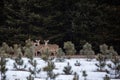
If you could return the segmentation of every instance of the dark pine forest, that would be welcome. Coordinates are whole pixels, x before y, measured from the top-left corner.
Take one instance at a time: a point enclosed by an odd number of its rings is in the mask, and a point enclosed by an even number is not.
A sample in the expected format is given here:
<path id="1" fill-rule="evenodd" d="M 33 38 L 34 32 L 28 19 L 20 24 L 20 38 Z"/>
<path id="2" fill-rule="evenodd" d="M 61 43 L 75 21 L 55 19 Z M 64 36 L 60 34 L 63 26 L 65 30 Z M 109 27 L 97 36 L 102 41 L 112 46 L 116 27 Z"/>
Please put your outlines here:
<path id="1" fill-rule="evenodd" d="M 120 54 L 120 0 L 1 0 L 0 3 L 0 44 L 2 44 L 2 42 L 6 42 L 10 45 L 12 45 L 16 43 L 24 45 L 24 41 L 29 38 L 33 40 L 40 39 L 42 44 L 44 39 L 45 40 L 49 39 L 51 43 L 55 43 L 63 47 L 64 42 L 67 41 L 71 41 L 75 44 L 75 48 L 76 48 L 78 52 L 82 47 L 82 45 L 86 42 L 88 42 L 92 44 L 93 48 L 96 52 L 99 52 L 99 45 L 105 43 L 110 46 L 114 46 L 115 50 Z"/>

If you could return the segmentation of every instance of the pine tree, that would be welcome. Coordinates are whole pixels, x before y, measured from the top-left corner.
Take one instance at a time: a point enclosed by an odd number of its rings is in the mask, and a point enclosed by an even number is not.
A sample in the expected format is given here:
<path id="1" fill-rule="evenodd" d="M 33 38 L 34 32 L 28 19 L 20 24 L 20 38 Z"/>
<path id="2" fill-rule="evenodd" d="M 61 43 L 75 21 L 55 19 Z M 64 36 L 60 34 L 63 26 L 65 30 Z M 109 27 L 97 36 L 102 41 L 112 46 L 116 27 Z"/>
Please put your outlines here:
<path id="1" fill-rule="evenodd" d="M 5 42 L 3 42 L 1 48 L 2 54 L 0 55 L 6 55 L 6 57 L 9 56 L 9 45 Z"/>
<path id="2" fill-rule="evenodd" d="M 21 70 L 22 69 L 21 66 L 23 65 L 24 61 L 22 59 L 22 55 L 20 54 L 18 54 L 17 58 L 15 58 L 14 68 L 17 70 Z M 27 65 L 23 66 L 26 67 L 26 66 Z"/>
<path id="3" fill-rule="evenodd" d="M 44 61 L 48 61 L 50 54 L 48 47 L 47 50 L 46 48 L 44 52 L 43 50 L 42 58 Z"/>
<path id="4" fill-rule="evenodd" d="M 102 55 L 103 54 L 108 60 L 108 52 L 109 54 L 108 46 L 105 44 L 103 44 L 98 47 L 100 47 L 100 51 Z"/>
<path id="5" fill-rule="evenodd" d="M 34 79 L 30 74 L 27 78 L 27 80 L 34 80 Z"/>
<path id="6" fill-rule="evenodd" d="M 108 64 L 108 67 L 112 69 L 113 70 L 114 70 L 115 79 L 116 78 L 120 78 L 120 73 L 119 75 L 120 71 L 120 60 L 118 56 L 115 57 L 111 60 L 113 64 L 114 65 Z"/>
<path id="7" fill-rule="evenodd" d="M 118 53 L 114 50 L 113 46 L 110 46 L 109 51 L 109 52 L 110 59 L 114 59 L 112 58 L 118 55 Z"/>
<path id="8" fill-rule="evenodd" d="M 64 58 L 65 54 L 62 49 L 63 48 L 59 48 L 57 54 L 57 60 L 56 61 L 60 62 L 64 62 Z"/>
<path id="9" fill-rule="evenodd" d="M 98 71 L 104 71 L 103 68 L 105 67 L 106 63 L 106 61 L 104 55 L 100 54 L 98 54 L 97 59 L 99 62 L 98 64 L 94 64 L 98 67 L 99 67 Z"/>
<path id="10" fill-rule="evenodd" d="M 64 67 L 63 72 L 67 75 L 73 74 L 71 73 L 74 71 L 71 70 L 72 68 L 69 63 L 69 61 L 67 65 L 67 66 Z"/>
<path id="11" fill-rule="evenodd" d="M 91 60 L 93 56 L 95 53 L 92 49 L 92 45 L 87 42 L 87 43 L 83 45 L 83 49 L 81 51 L 80 49 L 80 54 L 85 55 L 87 56 L 87 60 Z"/>
<path id="12" fill-rule="evenodd" d="M 31 39 L 29 39 L 25 41 L 25 46 L 24 49 L 23 47 L 24 51 L 25 56 L 30 57 L 34 56 L 35 52 L 35 48 Z"/>
<path id="13" fill-rule="evenodd" d="M 44 66 L 44 71 L 51 72 L 55 67 L 54 63 L 50 61 L 48 61 L 48 64 L 45 68 Z"/>
<path id="14" fill-rule="evenodd" d="M 107 75 L 105 75 L 104 80 L 110 80 L 109 76 Z"/>
<path id="15" fill-rule="evenodd" d="M 86 71 L 83 71 L 82 74 L 84 78 L 84 80 L 88 80 L 86 79 L 87 75 Z"/>
<path id="16" fill-rule="evenodd" d="M 53 70 L 55 67 L 54 63 L 50 61 L 48 61 L 48 65 L 42 69 L 45 71 L 47 71 L 47 74 L 50 79 L 54 79 L 57 75 L 58 74 L 54 74 L 53 71 Z"/>
<path id="17" fill-rule="evenodd" d="M 34 61 L 32 57 L 29 61 L 29 62 L 33 67 L 34 68 L 29 68 L 30 73 L 36 77 L 36 73 L 38 73 L 42 70 L 41 69 L 37 69 L 37 63 L 35 59 Z"/>
<path id="18" fill-rule="evenodd" d="M 79 76 L 75 71 L 73 80 L 79 80 Z"/>
<path id="19" fill-rule="evenodd" d="M 0 59 L 0 66 L 1 64 L 0 68 L 1 76 L 1 80 L 6 80 L 6 75 L 5 74 L 7 70 L 6 65 L 7 60 L 2 56 Z"/>
<path id="20" fill-rule="evenodd" d="M 20 54 L 22 57 L 22 52 L 21 47 L 17 44 L 12 45 L 14 46 L 13 50 L 14 48 L 14 52 L 17 56 L 18 55 Z"/>
<path id="21" fill-rule="evenodd" d="M 81 65 L 80 62 L 79 63 L 77 59 L 76 62 L 74 65 L 76 66 L 80 66 Z"/>
<path id="22" fill-rule="evenodd" d="M 67 55 L 74 55 L 76 52 L 74 44 L 70 41 L 66 41 L 68 42 L 64 42 L 64 48 L 66 52 Z"/>

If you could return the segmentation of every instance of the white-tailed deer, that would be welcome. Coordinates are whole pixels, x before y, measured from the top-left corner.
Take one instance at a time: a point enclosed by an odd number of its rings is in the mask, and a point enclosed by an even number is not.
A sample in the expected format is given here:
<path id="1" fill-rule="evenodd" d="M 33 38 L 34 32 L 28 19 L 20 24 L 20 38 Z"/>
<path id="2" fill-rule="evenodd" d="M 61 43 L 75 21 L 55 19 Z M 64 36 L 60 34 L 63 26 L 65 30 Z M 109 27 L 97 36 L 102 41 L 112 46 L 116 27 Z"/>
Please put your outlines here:
<path id="1" fill-rule="evenodd" d="M 40 44 L 40 40 L 35 40 L 34 46 L 39 46 Z"/>
<path id="2" fill-rule="evenodd" d="M 56 44 L 48 44 L 49 40 L 44 40 L 44 43 L 46 44 L 40 44 L 40 40 L 36 40 L 36 43 L 37 45 L 35 49 L 36 53 L 35 52 L 36 56 L 40 53 L 41 54 L 42 54 L 48 49 L 50 53 L 50 55 L 56 55 L 57 52 L 59 48 L 60 47 Z"/>

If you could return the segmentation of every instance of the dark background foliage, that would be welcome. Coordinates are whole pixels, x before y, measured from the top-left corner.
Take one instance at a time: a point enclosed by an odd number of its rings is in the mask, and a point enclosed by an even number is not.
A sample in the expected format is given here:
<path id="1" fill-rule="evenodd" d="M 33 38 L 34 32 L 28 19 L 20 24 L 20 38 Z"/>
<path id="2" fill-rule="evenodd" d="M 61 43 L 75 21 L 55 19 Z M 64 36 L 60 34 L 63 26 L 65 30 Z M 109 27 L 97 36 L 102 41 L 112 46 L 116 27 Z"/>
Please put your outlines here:
<path id="1" fill-rule="evenodd" d="M 0 31 L 0 43 L 5 42 L 6 42 L 10 45 L 14 44 L 15 43 L 20 43 L 24 45 L 24 41 L 29 38 L 34 39 L 32 40 L 39 39 L 43 42 L 43 40 L 48 39 L 50 40 L 50 43 L 56 43 L 60 45 L 60 47 L 63 47 L 63 43 L 66 41 L 72 41 L 75 45 L 78 52 L 82 47 L 82 46 L 86 41 L 90 42 L 93 46 L 93 49 L 97 52 L 99 52 L 99 45 L 105 43 L 109 45 L 113 45 L 118 52 L 119 54 L 120 42 L 120 1 L 118 0 L 2 0 L 0 3 Z"/>

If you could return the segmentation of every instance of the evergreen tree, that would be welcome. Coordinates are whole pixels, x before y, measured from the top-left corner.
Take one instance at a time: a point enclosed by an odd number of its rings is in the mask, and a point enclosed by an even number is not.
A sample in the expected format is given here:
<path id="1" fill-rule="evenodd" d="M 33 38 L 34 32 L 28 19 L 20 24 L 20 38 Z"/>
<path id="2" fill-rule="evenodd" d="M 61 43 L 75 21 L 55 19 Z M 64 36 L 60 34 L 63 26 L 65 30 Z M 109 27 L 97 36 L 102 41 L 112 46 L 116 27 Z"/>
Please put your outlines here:
<path id="1" fill-rule="evenodd" d="M 13 0 L 11 1 L 7 0 L 3 0 L 5 1 L 1 1 L 1 8 L 0 6 L 1 12 L 0 19 L 3 19 L 0 21 L 2 21 L 0 25 L 0 44 L 4 41 L 11 45 L 11 44 L 20 43 L 24 44 L 24 40 L 28 39 L 26 38 L 36 39 L 40 38 L 41 39 L 49 39 L 53 42 L 51 43 L 56 43 L 60 44 L 61 47 L 63 43 L 63 42 L 68 40 L 73 42 L 76 46 L 77 51 L 81 46 L 79 44 L 80 39 L 84 40 L 88 40 L 95 45 L 94 49 L 98 51 L 98 44 L 100 44 L 106 42 L 110 45 L 114 45 L 117 51 L 118 50 L 119 52 L 119 41 L 120 43 L 119 34 L 120 29 L 119 27 L 120 23 L 118 22 L 120 21 L 119 16 L 120 18 L 119 11 L 119 6 L 117 5 L 113 5 L 113 3 L 115 4 L 120 4 L 115 2 L 117 1 L 112 1 L 106 0 L 108 1 L 92 0 L 93 1 L 85 0 L 74 0 L 76 1 L 71 0 L 67 1 L 68 0 L 60 1 L 48 0 L 44 1 L 38 0 L 28 0 L 30 1 L 24 0 Z"/>
<path id="2" fill-rule="evenodd" d="M 2 45 L 1 50 L 5 52 L 5 53 L 9 55 L 9 45 L 5 42 L 3 42 Z"/>
<path id="3" fill-rule="evenodd" d="M 64 67 L 63 72 L 67 75 L 73 74 L 71 73 L 74 71 L 71 70 L 72 68 L 69 63 L 69 61 L 67 65 L 67 66 Z"/>
<path id="4" fill-rule="evenodd" d="M 113 46 L 110 46 L 109 50 L 109 54 L 110 58 L 111 59 L 119 54 L 114 50 Z"/>
<path id="5" fill-rule="evenodd" d="M 13 47 L 10 47 L 9 49 L 9 53 L 10 55 L 14 55 L 14 51 Z"/>
<path id="6" fill-rule="evenodd" d="M 73 80 L 79 80 L 79 76 L 75 71 Z"/>
<path id="7" fill-rule="evenodd" d="M 109 76 L 107 75 L 105 75 L 104 80 L 110 80 Z"/>
<path id="8" fill-rule="evenodd" d="M 36 78 L 36 73 L 38 73 L 42 70 L 41 69 L 37 69 L 37 64 L 36 60 L 30 59 L 29 62 L 33 67 L 34 68 L 29 68 L 29 70 L 33 76 L 34 75 Z"/>
<path id="9" fill-rule="evenodd" d="M 108 46 L 105 44 L 101 45 L 100 46 L 100 51 L 103 55 L 107 55 L 108 53 Z"/>
<path id="10" fill-rule="evenodd" d="M 44 52 L 43 50 L 42 56 L 41 56 L 44 61 L 48 61 L 50 54 L 48 47 L 47 50 L 46 48 Z"/>
<path id="11" fill-rule="evenodd" d="M 47 74 L 50 79 L 56 79 L 54 78 L 58 75 L 56 74 L 55 73 L 54 75 L 53 70 L 55 67 L 54 63 L 50 61 L 48 61 L 48 65 L 42 69 L 44 69 L 44 71 L 47 71 Z"/>
<path id="12" fill-rule="evenodd" d="M 74 65 L 76 66 L 80 66 L 81 65 L 80 62 L 79 63 L 77 59 L 76 62 Z"/>
<path id="13" fill-rule="evenodd" d="M 19 55 L 19 53 L 22 57 L 22 52 L 21 48 L 18 44 L 14 44 L 14 48 L 12 49 L 14 49 L 14 53 L 17 55 Z"/>
<path id="14" fill-rule="evenodd" d="M 92 59 L 92 58 L 95 53 L 92 49 L 92 45 L 88 43 L 87 43 L 83 45 L 83 49 L 81 51 L 80 49 L 80 54 L 82 54 L 87 56 L 87 60 Z"/>
<path id="15" fill-rule="evenodd" d="M 86 71 L 83 71 L 82 74 L 84 78 L 84 80 L 88 80 L 86 79 L 87 75 Z"/>
<path id="16" fill-rule="evenodd" d="M 32 39 L 29 39 L 24 42 L 26 43 L 24 48 L 23 48 L 25 56 L 30 57 L 34 56 L 35 52 L 35 48 L 32 41 L 30 40 Z"/>
<path id="17" fill-rule="evenodd" d="M 7 70 L 6 65 L 7 60 L 2 56 L 0 59 L 0 68 L 1 76 L 1 80 L 6 80 L 6 75 L 5 74 Z"/>
<path id="18" fill-rule="evenodd" d="M 55 61 L 62 62 L 64 61 L 64 59 L 65 54 L 62 49 L 63 48 L 59 48 L 57 54 L 57 60 Z"/>
<path id="19" fill-rule="evenodd" d="M 27 78 L 27 80 L 34 80 L 34 79 L 30 74 Z"/>
<path id="20" fill-rule="evenodd" d="M 24 68 L 21 68 L 21 65 L 22 67 L 24 62 L 22 59 L 22 55 L 20 54 L 18 54 L 17 58 L 15 58 L 14 68 L 17 70 L 20 70 Z M 24 66 L 25 68 L 26 66 L 27 65 Z"/>
<path id="21" fill-rule="evenodd" d="M 104 55 L 100 54 L 98 54 L 97 59 L 99 62 L 98 64 L 94 64 L 98 67 L 99 67 L 98 71 L 105 71 L 103 70 L 106 64 L 106 61 Z"/>
<path id="22" fill-rule="evenodd" d="M 120 60 L 118 56 L 115 57 L 111 60 L 113 64 L 114 65 L 108 64 L 108 67 L 112 69 L 114 72 L 115 78 L 120 78 L 120 73 L 119 75 L 120 71 Z M 110 72 L 111 72 L 111 71 L 110 70 Z"/>
<path id="23" fill-rule="evenodd" d="M 74 44 L 70 41 L 66 41 L 68 42 L 64 42 L 64 48 L 66 52 L 67 55 L 74 55 L 76 52 Z"/>

